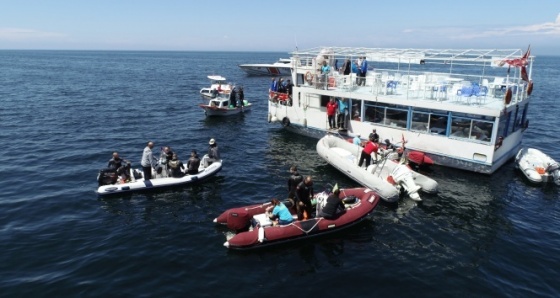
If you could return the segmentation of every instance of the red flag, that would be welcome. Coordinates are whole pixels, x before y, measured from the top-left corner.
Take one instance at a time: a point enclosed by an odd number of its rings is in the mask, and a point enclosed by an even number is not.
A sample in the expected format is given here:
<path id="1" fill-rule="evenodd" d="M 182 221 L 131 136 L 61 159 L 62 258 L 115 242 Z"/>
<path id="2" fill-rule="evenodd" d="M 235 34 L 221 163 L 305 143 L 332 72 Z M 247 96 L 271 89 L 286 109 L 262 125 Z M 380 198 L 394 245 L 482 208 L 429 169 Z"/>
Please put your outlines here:
<path id="1" fill-rule="evenodd" d="M 507 63 L 509 65 L 508 70 L 508 74 L 509 72 L 509 67 L 513 66 L 515 67 L 519 67 L 520 69 L 521 75 L 521 79 L 528 82 L 529 81 L 528 76 L 526 69 L 526 67 L 528 64 L 528 59 L 530 55 L 530 46 L 529 44 L 527 51 L 524 53 L 522 57 L 514 59 L 510 59 L 502 60 L 498 65 L 502 66 Z"/>

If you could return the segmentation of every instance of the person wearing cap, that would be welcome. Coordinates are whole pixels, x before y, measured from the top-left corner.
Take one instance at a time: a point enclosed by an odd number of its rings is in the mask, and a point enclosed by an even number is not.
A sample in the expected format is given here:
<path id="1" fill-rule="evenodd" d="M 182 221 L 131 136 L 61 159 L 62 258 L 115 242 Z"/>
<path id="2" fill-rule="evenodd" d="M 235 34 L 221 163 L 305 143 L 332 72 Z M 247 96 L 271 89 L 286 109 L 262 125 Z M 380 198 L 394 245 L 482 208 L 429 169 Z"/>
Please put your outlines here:
<path id="1" fill-rule="evenodd" d="M 338 218 L 341 214 L 345 212 L 345 207 L 341 197 L 340 199 L 340 191 L 337 183 L 333 189 L 333 193 L 329 195 L 324 206 L 322 208 L 318 214 L 318 217 L 322 217 L 326 219 L 334 219 Z"/>
<path id="2" fill-rule="evenodd" d="M 200 165 L 200 160 L 195 149 L 191 151 L 191 156 L 187 162 L 187 174 L 194 175 L 194 174 L 198 174 L 198 170 Z"/>
<path id="3" fill-rule="evenodd" d="M 142 157 L 141 161 L 141 165 L 143 170 L 144 178 L 144 180 L 150 180 L 152 177 L 152 168 L 157 168 L 158 164 L 157 160 L 153 157 L 152 149 L 154 146 L 154 142 L 150 141 L 149 141 L 146 147 L 144 148 Z"/>
<path id="4" fill-rule="evenodd" d="M 214 138 L 211 138 L 209 142 L 208 154 L 208 158 L 206 162 L 207 163 L 206 166 L 212 165 L 211 164 L 215 161 L 216 161 L 220 159 L 220 156 L 217 143 Z"/>

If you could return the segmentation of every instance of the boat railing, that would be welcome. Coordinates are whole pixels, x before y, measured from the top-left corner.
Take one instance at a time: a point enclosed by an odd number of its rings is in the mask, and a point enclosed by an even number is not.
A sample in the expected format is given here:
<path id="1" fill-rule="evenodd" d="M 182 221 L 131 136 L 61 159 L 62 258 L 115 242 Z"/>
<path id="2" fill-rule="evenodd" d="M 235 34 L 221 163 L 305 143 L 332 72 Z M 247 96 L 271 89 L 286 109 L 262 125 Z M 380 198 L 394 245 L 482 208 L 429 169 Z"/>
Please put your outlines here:
<path id="1" fill-rule="evenodd" d="M 490 71 L 483 75 L 448 73 L 436 71 L 432 72 L 420 71 L 405 71 L 385 69 L 375 69 L 366 73 L 365 79 L 361 80 L 355 73 L 344 75 L 341 70 L 334 70 L 327 74 L 322 74 L 317 67 L 300 67 L 297 71 L 303 75 L 305 81 L 303 86 L 326 90 L 335 90 L 341 92 L 350 92 L 369 93 L 373 95 L 393 96 L 413 100 L 417 99 L 456 102 L 462 104 L 484 104 L 487 100 L 502 101 L 508 89 L 512 91 L 512 102 L 518 102 L 527 98 L 527 89 L 528 83 L 516 77 L 500 76 Z M 464 92 L 471 89 L 470 93 Z"/>

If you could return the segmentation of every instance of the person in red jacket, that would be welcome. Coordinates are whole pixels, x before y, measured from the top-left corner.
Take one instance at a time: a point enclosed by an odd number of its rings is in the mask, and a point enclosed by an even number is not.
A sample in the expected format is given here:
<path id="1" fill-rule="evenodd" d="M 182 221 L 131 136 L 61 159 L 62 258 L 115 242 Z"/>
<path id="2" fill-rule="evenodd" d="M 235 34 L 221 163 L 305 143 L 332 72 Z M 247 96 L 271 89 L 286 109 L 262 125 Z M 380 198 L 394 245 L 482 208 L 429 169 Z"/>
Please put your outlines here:
<path id="1" fill-rule="evenodd" d="M 334 98 L 331 97 L 329 102 L 328 102 L 326 106 L 329 125 L 331 130 L 332 129 L 336 127 L 335 120 L 336 113 L 338 109 L 338 105 L 335 101 Z"/>
<path id="2" fill-rule="evenodd" d="M 370 165 L 371 159 L 371 154 L 374 153 L 376 162 L 377 160 L 377 154 L 378 148 L 377 144 L 374 143 L 370 137 L 369 139 L 366 143 L 361 153 L 361 154 L 358 166 L 361 167 L 364 160 L 365 160 L 365 164 L 366 170 L 369 165 Z"/>

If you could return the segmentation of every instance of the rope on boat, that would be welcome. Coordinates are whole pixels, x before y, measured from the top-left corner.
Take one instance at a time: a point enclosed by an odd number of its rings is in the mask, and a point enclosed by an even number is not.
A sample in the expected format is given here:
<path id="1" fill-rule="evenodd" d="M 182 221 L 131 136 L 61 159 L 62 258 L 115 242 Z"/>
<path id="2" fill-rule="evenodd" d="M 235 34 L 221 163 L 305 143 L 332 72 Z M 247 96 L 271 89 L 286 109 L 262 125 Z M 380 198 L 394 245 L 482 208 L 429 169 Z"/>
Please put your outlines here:
<path id="1" fill-rule="evenodd" d="M 308 230 L 307 231 L 296 225 L 295 224 L 294 222 L 293 222 L 289 224 L 294 226 L 306 234 L 307 234 L 315 228 L 323 218 L 319 218 L 313 226 Z"/>

